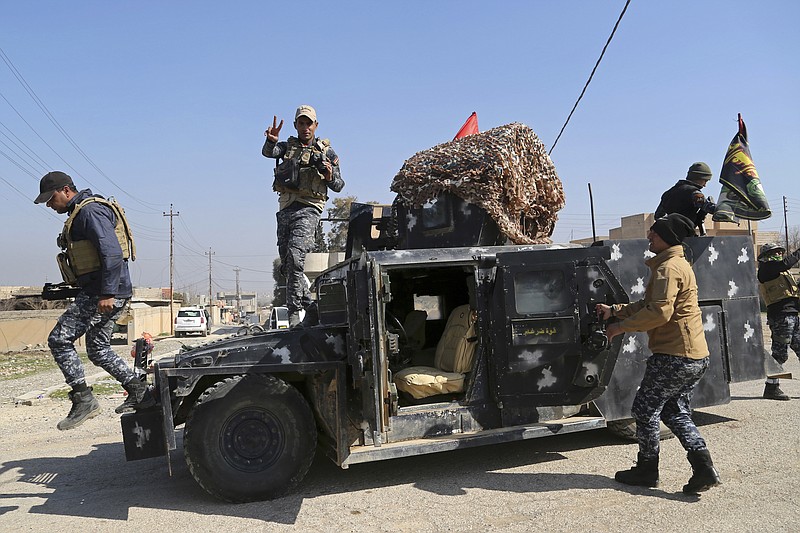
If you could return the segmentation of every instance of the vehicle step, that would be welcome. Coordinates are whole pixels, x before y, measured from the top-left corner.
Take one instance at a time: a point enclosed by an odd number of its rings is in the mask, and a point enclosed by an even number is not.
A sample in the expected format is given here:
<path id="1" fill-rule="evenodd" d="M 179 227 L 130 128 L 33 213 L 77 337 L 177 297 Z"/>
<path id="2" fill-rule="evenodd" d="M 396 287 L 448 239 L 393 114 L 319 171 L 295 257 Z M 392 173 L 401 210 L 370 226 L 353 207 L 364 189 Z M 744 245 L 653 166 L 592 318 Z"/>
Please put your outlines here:
<path id="1" fill-rule="evenodd" d="M 471 433 L 463 433 L 395 442 L 385 443 L 378 447 L 369 445 L 352 448 L 348 458 L 342 464 L 343 469 L 352 464 L 354 464 L 431 453 L 435 453 L 463 448 L 558 435 L 606 427 L 606 420 L 602 417 L 576 416 L 567 418 L 538 423 L 492 429 Z"/>

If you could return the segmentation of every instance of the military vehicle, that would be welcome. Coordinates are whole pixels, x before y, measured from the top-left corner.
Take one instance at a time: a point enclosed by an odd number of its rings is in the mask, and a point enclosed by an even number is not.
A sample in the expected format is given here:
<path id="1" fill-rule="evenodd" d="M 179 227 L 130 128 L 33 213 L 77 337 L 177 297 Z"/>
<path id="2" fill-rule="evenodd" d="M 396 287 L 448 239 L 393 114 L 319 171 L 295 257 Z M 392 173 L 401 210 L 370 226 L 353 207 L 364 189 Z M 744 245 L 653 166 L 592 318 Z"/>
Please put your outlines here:
<path id="1" fill-rule="evenodd" d="M 183 451 L 190 473 L 207 492 L 226 501 L 239 502 L 276 498 L 299 485 L 319 448 L 341 468 L 367 462 L 609 427 L 624 433 L 630 426 L 630 408 L 649 353 L 644 333 L 620 335 L 609 343 L 594 309 L 597 302 L 609 304 L 640 299 L 648 278 L 646 239 L 599 242 L 587 247 L 570 244 L 506 245 L 498 227 L 483 209 L 445 192 L 435 202 L 419 208 L 354 204 L 350 219 L 346 260 L 322 273 L 312 284 L 317 300 L 300 327 L 226 338 L 186 350 L 152 364 L 151 374 L 159 404 L 153 409 L 123 415 L 122 426 L 126 455 L 131 460 L 169 455 L 177 448 L 176 427 L 183 425 Z M 693 408 L 730 402 L 729 383 L 764 377 L 765 364 L 752 241 L 747 235 L 689 238 L 712 365 L 695 391 Z"/>

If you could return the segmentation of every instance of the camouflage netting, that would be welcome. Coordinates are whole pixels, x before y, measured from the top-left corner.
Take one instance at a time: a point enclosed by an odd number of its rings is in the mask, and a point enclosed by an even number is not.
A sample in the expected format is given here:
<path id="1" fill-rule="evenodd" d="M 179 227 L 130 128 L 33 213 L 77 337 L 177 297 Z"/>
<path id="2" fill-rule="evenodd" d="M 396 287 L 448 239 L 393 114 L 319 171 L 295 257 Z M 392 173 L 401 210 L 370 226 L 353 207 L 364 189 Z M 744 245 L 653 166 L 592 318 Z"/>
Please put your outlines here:
<path id="1" fill-rule="evenodd" d="M 504 234 L 515 244 L 534 244 L 549 243 L 559 211 L 565 204 L 562 184 L 543 144 L 533 130 L 524 124 L 514 123 L 438 145 L 417 153 L 406 161 L 392 182 L 391 189 L 407 204 L 417 209 L 445 190 L 486 210 Z"/>

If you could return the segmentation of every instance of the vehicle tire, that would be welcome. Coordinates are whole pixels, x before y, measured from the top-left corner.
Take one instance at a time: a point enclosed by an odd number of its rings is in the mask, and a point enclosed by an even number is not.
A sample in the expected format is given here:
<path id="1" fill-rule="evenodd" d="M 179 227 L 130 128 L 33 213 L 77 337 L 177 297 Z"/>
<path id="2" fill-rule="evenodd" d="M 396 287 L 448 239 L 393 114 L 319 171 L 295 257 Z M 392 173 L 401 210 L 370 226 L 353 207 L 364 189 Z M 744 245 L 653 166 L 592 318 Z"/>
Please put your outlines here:
<path id="1" fill-rule="evenodd" d="M 607 421 L 607 429 L 616 436 L 624 440 L 637 442 L 636 431 L 636 424 L 634 418 Z M 665 440 L 674 437 L 673 433 L 660 421 L 660 427 L 659 440 Z"/>
<path id="2" fill-rule="evenodd" d="M 265 329 L 260 325 L 254 325 L 249 329 L 251 329 L 251 333 L 260 333 L 265 331 Z"/>
<path id="3" fill-rule="evenodd" d="M 243 336 L 249 334 L 249 328 L 246 326 L 242 326 L 237 329 L 236 336 Z"/>
<path id="4" fill-rule="evenodd" d="M 175 338 L 179 338 L 183 336 L 182 332 L 177 332 L 176 330 L 175 334 Z"/>
<path id="5" fill-rule="evenodd" d="M 316 451 L 317 433 L 313 414 L 306 400 L 296 388 L 273 376 L 252 374 L 231 377 L 210 387 L 199 397 L 186 420 L 184 434 L 184 456 L 189 469 L 196 481 L 209 493 L 223 500 L 236 503 L 278 498 L 293 488 L 302 480 L 311 464 Z"/>

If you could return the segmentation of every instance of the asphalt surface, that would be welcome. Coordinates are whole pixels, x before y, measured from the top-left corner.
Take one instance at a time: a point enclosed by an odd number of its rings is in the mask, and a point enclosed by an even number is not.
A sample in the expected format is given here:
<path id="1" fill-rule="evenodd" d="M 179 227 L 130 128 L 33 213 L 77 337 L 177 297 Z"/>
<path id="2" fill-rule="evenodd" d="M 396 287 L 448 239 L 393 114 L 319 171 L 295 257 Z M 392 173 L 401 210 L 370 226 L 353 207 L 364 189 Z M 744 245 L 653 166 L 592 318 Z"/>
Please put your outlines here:
<path id="1" fill-rule="evenodd" d="M 275 501 L 233 505 L 214 500 L 195 483 L 182 459 L 181 438 L 171 457 L 172 477 L 165 457 L 126 463 L 115 408 L 118 399 L 102 399 L 103 414 L 68 432 L 57 432 L 55 424 L 68 410 L 67 402 L 49 400 L 16 407 L 11 402 L 0 403 L 0 531 L 310 531 L 615 531 L 797 531 L 800 526 L 800 455 L 800 382 L 796 379 L 781 382 L 792 402 L 762 400 L 762 381 L 733 384 L 731 404 L 698 410 L 695 415 L 724 483 L 696 498 L 680 493 L 691 472 L 677 439 L 662 442 L 660 486 L 655 489 L 631 488 L 614 482 L 614 471 L 632 466 L 637 446 L 617 439 L 604 430 L 358 465 L 344 471 L 319 455 L 306 478 L 294 493 Z M 800 363 L 793 355 L 785 369 L 800 377 Z"/>

